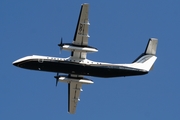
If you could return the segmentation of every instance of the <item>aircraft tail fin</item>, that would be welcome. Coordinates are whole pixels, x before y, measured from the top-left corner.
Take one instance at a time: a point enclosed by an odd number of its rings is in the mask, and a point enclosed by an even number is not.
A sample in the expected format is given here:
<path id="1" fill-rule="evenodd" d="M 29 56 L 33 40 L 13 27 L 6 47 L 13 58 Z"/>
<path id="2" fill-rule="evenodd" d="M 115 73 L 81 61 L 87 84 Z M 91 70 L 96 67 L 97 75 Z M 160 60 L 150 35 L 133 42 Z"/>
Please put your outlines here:
<path id="1" fill-rule="evenodd" d="M 145 51 L 144 53 L 150 55 L 156 55 L 156 52 L 158 40 L 155 38 L 150 38 Z"/>
<path id="2" fill-rule="evenodd" d="M 137 67 L 135 68 L 143 69 L 147 71 L 148 71 L 152 70 L 154 63 L 155 62 L 157 58 L 156 55 L 156 51 L 157 47 L 158 39 L 154 38 L 150 38 L 146 48 L 144 52 L 144 53 L 141 54 L 138 58 L 133 61 L 133 65 Z"/>

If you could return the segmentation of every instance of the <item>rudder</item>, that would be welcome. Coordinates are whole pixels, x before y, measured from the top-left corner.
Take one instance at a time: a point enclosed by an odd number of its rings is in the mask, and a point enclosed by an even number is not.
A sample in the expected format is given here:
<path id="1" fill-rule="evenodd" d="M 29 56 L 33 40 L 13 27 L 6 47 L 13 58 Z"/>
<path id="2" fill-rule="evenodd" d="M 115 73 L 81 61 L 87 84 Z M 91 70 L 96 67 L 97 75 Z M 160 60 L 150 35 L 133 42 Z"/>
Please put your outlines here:
<path id="1" fill-rule="evenodd" d="M 144 53 L 148 55 L 156 55 L 156 52 L 158 40 L 155 38 L 150 38 L 145 51 Z"/>

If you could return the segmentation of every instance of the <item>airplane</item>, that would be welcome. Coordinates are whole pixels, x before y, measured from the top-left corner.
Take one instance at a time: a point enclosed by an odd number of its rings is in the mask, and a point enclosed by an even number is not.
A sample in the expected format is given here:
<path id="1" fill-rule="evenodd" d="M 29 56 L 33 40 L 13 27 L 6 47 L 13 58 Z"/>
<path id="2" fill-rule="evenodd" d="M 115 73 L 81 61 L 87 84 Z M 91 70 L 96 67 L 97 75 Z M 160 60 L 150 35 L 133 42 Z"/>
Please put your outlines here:
<path id="1" fill-rule="evenodd" d="M 94 61 L 87 59 L 87 53 L 98 52 L 98 49 L 94 47 L 88 45 L 88 38 L 90 37 L 88 33 L 88 28 L 90 24 L 88 16 L 89 6 L 88 2 L 81 5 L 79 17 L 76 28 L 73 41 L 72 43 L 63 43 L 61 38 L 59 46 L 61 50 L 66 50 L 71 52 L 71 56 L 66 58 L 53 57 L 49 56 L 32 55 L 21 58 L 13 62 L 13 66 L 14 65 L 21 68 L 32 70 L 52 72 L 58 73 L 55 77 L 56 81 L 56 87 L 59 81 L 64 82 L 68 84 L 68 111 L 71 115 L 75 113 L 77 104 L 79 100 L 80 93 L 82 90 L 82 84 L 91 84 L 95 82 L 83 76 L 90 76 L 106 78 L 115 77 L 120 77 L 131 76 L 144 75 L 148 73 L 152 69 L 157 58 L 156 55 L 156 51 L 158 39 L 154 38 L 150 38 L 146 47 L 145 51 L 136 59 L 132 63 L 126 64 L 116 64 L 100 62 Z M 59 75 L 59 73 L 63 73 L 68 75 Z"/>

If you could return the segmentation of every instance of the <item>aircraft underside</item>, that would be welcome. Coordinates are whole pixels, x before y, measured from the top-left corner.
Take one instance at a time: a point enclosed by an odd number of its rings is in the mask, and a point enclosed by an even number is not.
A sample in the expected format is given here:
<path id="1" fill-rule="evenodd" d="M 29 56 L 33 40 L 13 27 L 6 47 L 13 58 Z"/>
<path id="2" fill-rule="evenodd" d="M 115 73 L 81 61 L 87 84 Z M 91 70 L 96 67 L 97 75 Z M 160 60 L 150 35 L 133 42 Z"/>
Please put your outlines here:
<path id="1" fill-rule="evenodd" d="M 149 73 L 147 72 L 146 72 L 138 70 L 128 70 L 127 68 L 123 69 L 119 66 L 113 66 L 105 65 L 93 66 L 89 65 L 81 64 L 76 63 L 67 61 L 62 62 L 52 61 L 43 61 L 43 63 L 42 63 L 37 60 L 32 60 L 34 61 L 24 61 L 23 63 L 19 63 L 18 66 L 23 68 L 28 69 L 42 71 L 53 72 L 60 73 L 73 74 L 82 75 L 98 77 L 117 77 L 126 76 L 143 75 Z"/>

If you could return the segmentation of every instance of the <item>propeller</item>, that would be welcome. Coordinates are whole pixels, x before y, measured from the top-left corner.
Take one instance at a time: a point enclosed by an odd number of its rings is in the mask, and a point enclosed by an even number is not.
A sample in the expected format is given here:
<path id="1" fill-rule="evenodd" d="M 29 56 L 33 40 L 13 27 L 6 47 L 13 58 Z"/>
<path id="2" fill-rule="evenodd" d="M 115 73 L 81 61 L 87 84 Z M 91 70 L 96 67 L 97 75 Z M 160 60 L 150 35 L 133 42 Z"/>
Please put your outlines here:
<path id="1" fill-rule="evenodd" d="M 59 73 L 58 72 L 56 76 L 53 77 L 56 79 L 56 86 L 57 86 L 60 75 L 59 77 Z"/>
<path id="2" fill-rule="evenodd" d="M 60 47 L 60 53 L 61 53 L 63 45 L 64 45 L 63 42 L 62 36 L 61 39 L 60 44 L 57 45 Z"/>

